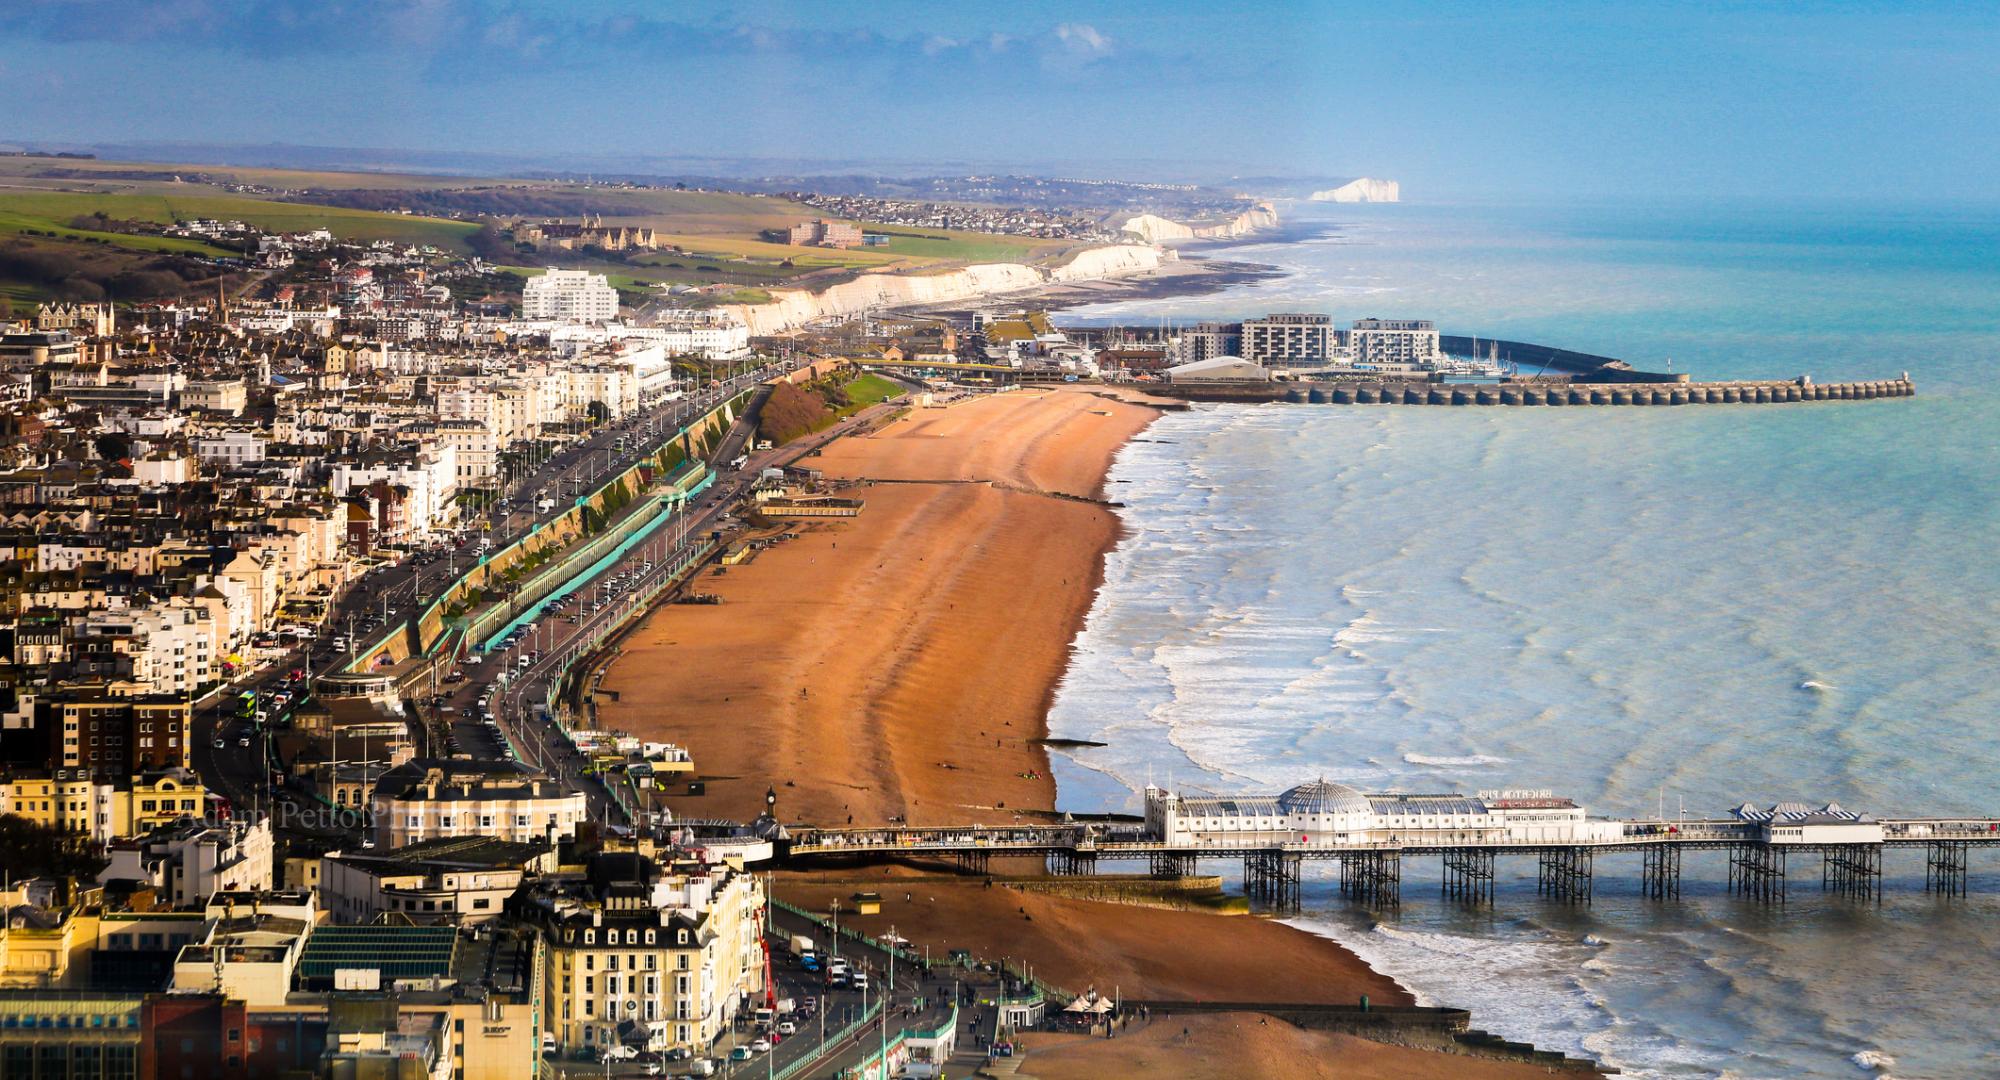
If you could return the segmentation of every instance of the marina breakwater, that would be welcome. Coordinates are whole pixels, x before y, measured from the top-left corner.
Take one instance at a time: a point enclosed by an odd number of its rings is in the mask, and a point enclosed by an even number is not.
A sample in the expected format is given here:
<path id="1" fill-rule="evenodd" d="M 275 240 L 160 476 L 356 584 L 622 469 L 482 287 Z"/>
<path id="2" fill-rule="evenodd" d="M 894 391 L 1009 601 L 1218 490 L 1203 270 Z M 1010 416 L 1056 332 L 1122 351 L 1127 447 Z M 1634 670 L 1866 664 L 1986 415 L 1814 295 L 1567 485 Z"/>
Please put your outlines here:
<path id="1" fill-rule="evenodd" d="M 1148 388 L 1149 393 L 1192 401 L 1253 403 L 1279 401 L 1301 404 L 1369 404 L 1464 406 L 1661 406 L 1735 404 L 1775 404 L 1824 401 L 1852 401 L 1915 396 L 1914 382 L 1906 374 L 1894 379 L 1820 384 L 1810 380 L 1646 383 L 1589 383 L 1566 381 L 1524 381 L 1483 384 L 1418 381 L 1250 382 L 1171 383 Z"/>

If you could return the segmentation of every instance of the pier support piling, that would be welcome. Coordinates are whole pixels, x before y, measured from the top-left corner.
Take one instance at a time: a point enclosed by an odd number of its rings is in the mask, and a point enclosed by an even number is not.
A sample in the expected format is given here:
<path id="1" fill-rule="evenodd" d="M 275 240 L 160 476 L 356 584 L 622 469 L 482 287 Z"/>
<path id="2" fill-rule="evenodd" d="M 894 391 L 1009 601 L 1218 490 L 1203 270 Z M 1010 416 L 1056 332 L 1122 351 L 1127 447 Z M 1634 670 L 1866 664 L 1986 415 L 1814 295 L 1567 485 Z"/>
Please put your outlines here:
<path id="1" fill-rule="evenodd" d="M 1175 879 L 1192 876 L 1197 872 L 1198 861 L 1195 855 L 1169 852 L 1162 852 L 1149 855 L 1149 875 L 1157 879 Z"/>
<path id="2" fill-rule="evenodd" d="M 1096 874 L 1096 852 L 1082 852 L 1070 850 L 1052 852 L 1048 857 L 1048 869 L 1050 874 L 1056 876 L 1087 876 Z"/>
<path id="3" fill-rule="evenodd" d="M 1952 897 L 1965 897 L 1968 891 L 1967 872 L 1967 857 L 1969 846 L 1964 840 L 1930 841 L 1926 845 L 1926 892 Z"/>
<path id="4" fill-rule="evenodd" d="M 1881 870 L 1882 844 L 1841 844 L 1822 848 L 1822 890 L 1854 898 L 1879 901 L 1881 897 Z"/>
<path id="5" fill-rule="evenodd" d="M 1445 898 L 1473 905 L 1492 903 L 1494 898 L 1494 850 L 1489 848 L 1447 850 L 1442 856 L 1442 893 Z"/>
<path id="6" fill-rule="evenodd" d="M 1589 904 L 1591 900 L 1593 888 L 1593 853 L 1589 848 L 1549 848 L 1539 852 L 1538 892 L 1542 895 L 1566 902 Z"/>
<path id="7" fill-rule="evenodd" d="M 1648 899 L 1659 900 L 1679 899 L 1681 894 L 1680 880 L 1681 874 L 1681 851 L 1678 846 L 1670 844 L 1659 844 L 1645 849 L 1643 853 L 1642 891 Z"/>
<path id="8" fill-rule="evenodd" d="M 960 870 L 967 873 L 983 875 L 988 873 L 990 864 L 989 852 L 982 850 L 968 850 L 959 852 L 956 856 L 956 861 Z"/>
<path id="9" fill-rule="evenodd" d="M 1400 904 L 1400 851 L 1389 850 L 1345 852 L 1339 854 L 1341 894 L 1351 900 L 1375 907 L 1394 907 Z"/>
<path id="10" fill-rule="evenodd" d="M 1300 881 L 1302 860 L 1298 854 L 1281 851 L 1260 851 L 1246 854 L 1244 862 L 1244 880 L 1246 894 L 1254 904 L 1260 904 L 1283 911 L 1296 911 L 1300 905 Z"/>
<path id="11" fill-rule="evenodd" d="M 1760 843 L 1740 845 L 1732 849 L 1730 857 L 1730 892 L 1767 903 L 1784 903 L 1787 897 L 1786 882 L 1787 851 L 1783 848 Z"/>

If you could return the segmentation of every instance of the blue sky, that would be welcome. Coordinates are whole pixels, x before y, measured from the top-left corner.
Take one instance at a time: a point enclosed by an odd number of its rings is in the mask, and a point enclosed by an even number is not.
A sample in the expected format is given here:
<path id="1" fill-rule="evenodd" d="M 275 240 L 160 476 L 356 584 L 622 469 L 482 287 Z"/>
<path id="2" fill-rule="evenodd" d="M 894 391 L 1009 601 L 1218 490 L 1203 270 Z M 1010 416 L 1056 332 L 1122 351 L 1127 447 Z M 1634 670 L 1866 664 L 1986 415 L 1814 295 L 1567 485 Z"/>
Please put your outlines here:
<path id="1" fill-rule="evenodd" d="M 1154 177 L 1296 174 L 1392 176 L 1415 198 L 1517 193 L 1988 198 L 2000 166 L 2000 4 L 1772 3 L 1156 3 L 670 2 L 555 3 L 544 0 L 17 0 L 0 11 L 0 139 L 295 144 L 573 155 L 802 159 L 915 167 L 1000 167 Z"/>

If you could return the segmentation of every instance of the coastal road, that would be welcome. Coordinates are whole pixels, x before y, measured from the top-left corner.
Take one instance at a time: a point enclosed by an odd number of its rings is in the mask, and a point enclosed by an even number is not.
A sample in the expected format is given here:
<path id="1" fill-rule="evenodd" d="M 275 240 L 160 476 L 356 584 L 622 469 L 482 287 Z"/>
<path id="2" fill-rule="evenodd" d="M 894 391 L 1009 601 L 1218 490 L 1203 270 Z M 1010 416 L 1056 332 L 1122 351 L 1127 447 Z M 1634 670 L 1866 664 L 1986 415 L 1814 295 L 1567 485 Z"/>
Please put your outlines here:
<path id="1" fill-rule="evenodd" d="M 474 535 L 459 542 L 442 544 L 372 567 L 327 598 L 330 608 L 315 642 L 282 651 L 264 650 L 266 660 L 250 674 L 222 686 L 194 705 L 189 760 L 208 788 L 239 806 L 268 798 L 267 735 L 236 716 L 237 695 L 249 690 L 274 722 L 284 711 L 272 699 L 280 690 L 292 690 L 293 706 L 314 679 L 339 671 L 400 627 L 482 556 Z M 778 364 L 767 364 L 743 371 L 727 381 L 658 402 L 603 427 L 567 448 L 551 452 L 535 471 L 508 484 L 506 498 L 518 508 L 501 512 L 490 533 L 496 550 L 568 510 L 575 495 L 555 498 L 557 505 L 545 512 L 535 509 L 536 492 L 583 492 L 648 455 L 642 452 L 726 398 L 779 372 Z M 293 687 L 288 675 L 300 670 L 305 686 Z M 332 647 L 336 636 L 348 637 L 346 650 Z"/>
<path id="2" fill-rule="evenodd" d="M 461 668 L 468 677 L 465 686 L 452 696 L 449 707 L 461 711 L 471 708 L 487 687 L 500 683 L 493 700 L 496 728 L 488 728 L 480 718 L 461 716 L 453 725 L 462 749 L 476 757 L 504 757 L 500 736 L 503 731 L 529 762 L 580 786 L 591 796 L 593 815 L 606 810 L 598 778 L 582 774 L 585 762 L 550 718 L 534 707 L 546 701 L 551 678 L 591 649 L 591 637 L 635 615 L 640 597 L 737 506 L 763 468 L 794 461 L 868 424 L 898 406 L 892 401 L 875 405 L 806 440 L 768 451 L 753 451 L 741 470 L 716 467 L 717 483 L 676 513 L 683 515 L 582 585 L 562 610 L 535 619 L 535 630 L 514 646 L 484 657 L 481 664 Z M 717 458 L 727 461 L 748 436 L 748 424 L 738 423 L 718 448 Z M 645 605 L 670 602 L 672 589 Z"/>

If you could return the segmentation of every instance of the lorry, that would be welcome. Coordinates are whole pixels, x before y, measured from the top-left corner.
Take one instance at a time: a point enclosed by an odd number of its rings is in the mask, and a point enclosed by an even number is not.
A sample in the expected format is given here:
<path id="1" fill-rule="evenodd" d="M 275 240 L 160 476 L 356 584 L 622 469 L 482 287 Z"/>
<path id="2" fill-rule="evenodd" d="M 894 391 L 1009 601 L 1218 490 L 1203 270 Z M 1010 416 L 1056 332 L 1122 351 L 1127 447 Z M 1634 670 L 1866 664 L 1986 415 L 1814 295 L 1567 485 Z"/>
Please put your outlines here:
<path id="1" fill-rule="evenodd" d="M 802 960 L 815 955 L 814 943 L 810 937 L 799 934 L 793 934 L 790 938 L 790 950 L 795 958 Z"/>

